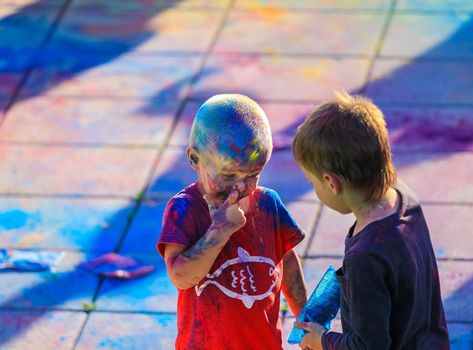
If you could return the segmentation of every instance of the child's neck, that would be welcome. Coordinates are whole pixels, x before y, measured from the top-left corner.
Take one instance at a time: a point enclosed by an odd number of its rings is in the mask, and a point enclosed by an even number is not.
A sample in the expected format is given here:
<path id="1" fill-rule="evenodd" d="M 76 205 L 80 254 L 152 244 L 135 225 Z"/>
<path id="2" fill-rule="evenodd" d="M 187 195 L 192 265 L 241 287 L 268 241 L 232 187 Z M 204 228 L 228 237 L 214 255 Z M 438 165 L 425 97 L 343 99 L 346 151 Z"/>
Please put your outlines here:
<path id="1" fill-rule="evenodd" d="M 370 203 L 368 204 L 361 202 L 362 204 L 358 206 L 356 210 L 352 210 L 356 218 L 356 223 L 353 234 L 354 236 L 358 233 L 371 223 L 385 218 L 395 213 L 399 205 L 399 196 L 396 190 L 392 188 L 389 188 L 381 199 L 375 203 Z"/>

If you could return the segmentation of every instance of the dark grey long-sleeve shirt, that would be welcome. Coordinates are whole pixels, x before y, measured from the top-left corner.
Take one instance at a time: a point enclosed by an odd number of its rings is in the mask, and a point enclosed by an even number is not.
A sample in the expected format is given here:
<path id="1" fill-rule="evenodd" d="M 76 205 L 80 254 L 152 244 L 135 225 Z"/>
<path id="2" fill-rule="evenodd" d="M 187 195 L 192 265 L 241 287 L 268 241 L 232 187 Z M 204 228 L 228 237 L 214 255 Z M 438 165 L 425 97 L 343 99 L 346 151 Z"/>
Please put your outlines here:
<path id="1" fill-rule="evenodd" d="M 397 213 L 370 224 L 354 236 L 352 227 L 346 239 L 343 266 L 336 272 L 341 285 L 341 316 L 343 333 L 329 332 L 322 337 L 323 350 L 363 349 L 376 350 L 450 350 L 447 327 L 441 297 L 438 271 L 428 229 L 419 203 L 405 185 L 400 184 L 397 189 L 401 196 L 400 205 Z"/>

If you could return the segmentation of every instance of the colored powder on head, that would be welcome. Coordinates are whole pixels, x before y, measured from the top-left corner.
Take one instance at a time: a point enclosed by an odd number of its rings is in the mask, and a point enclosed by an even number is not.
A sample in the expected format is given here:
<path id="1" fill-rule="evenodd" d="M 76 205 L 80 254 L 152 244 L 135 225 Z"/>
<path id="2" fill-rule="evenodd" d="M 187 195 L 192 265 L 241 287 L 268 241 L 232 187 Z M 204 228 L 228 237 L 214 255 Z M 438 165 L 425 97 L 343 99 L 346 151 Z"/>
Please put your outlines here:
<path id="1" fill-rule="evenodd" d="M 229 143 L 229 147 L 235 152 L 238 154 L 240 151 L 240 150 L 235 144 L 231 143 Z"/>
<path id="2" fill-rule="evenodd" d="M 250 157 L 250 161 L 254 161 L 255 160 L 259 157 L 260 153 L 256 150 L 255 150 L 251 153 Z"/>

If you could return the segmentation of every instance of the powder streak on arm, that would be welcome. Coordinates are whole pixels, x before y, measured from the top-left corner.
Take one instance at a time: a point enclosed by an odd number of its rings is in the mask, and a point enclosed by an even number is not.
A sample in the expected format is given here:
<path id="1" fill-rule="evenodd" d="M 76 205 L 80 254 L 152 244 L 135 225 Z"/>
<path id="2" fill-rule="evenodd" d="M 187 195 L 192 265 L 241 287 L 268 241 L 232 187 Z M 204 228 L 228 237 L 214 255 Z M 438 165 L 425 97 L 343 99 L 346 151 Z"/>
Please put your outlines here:
<path id="1" fill-rule="evenodd" d="M 290 249 L 283 257 L 283 270 L 282 291 L 294 315 L 297 317 L 307 301 L 307 292 L 303 276 L 301 265 L 294 249 Z"/>

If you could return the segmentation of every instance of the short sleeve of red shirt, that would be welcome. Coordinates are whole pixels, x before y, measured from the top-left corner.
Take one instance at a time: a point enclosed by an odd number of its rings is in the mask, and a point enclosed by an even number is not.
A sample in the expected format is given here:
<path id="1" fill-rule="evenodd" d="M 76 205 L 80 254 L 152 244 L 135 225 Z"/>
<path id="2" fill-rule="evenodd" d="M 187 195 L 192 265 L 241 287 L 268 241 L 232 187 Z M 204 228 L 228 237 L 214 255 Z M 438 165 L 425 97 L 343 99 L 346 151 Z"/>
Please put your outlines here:
<path id="1" fill-rule="evenodd" d="M 198 239 L 199 231 L 205 230 L 210 224 L 210 220 L 206 203 L 198 191 L 197 186 L 193 184 L 176 195 L 167 203 L 163 217 L 162 229 L 157 246 L 159 252 L 163 257 L 165 244 L 177 244 L 186 246 L 190 246 Z"/>
<path id="2" fill-rule="evenodd" d="M 164 257 L 164 247 L 166 243 L 178 244 L 187 246 L 189 243 L 188 239 L 185 234 L 186 230 L 185 226 L 188 226 L 189 220 L 193 219 L 188 210 L 187 211 L 189 205 L 186 199 L 180 198 L 173 198 L 168 203 L 165 209 L 161 234 L 157 246 L 159 253 Z"/>

